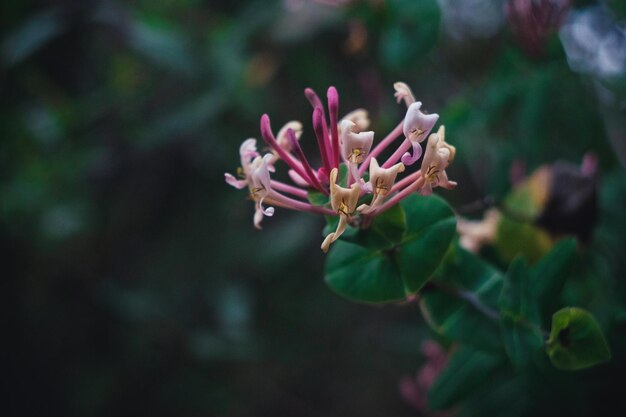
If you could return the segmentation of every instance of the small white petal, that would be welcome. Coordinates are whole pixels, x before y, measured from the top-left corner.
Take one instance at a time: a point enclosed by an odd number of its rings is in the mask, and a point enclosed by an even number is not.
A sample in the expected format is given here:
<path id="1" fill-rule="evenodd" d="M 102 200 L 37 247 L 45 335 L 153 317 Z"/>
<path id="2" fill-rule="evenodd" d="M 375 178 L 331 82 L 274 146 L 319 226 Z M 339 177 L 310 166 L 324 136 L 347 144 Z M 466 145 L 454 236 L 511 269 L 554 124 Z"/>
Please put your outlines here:
<path id="1" fill-rule="evenodd" d="M 232 175 L 228 173 L 224 173 L 224 175 L 226 183 L 232 186 L 237 189 L 242 189 L 246 187 L 247 185 L 247 181 L 245 180 L 239 180 L 237 179 Z"/>

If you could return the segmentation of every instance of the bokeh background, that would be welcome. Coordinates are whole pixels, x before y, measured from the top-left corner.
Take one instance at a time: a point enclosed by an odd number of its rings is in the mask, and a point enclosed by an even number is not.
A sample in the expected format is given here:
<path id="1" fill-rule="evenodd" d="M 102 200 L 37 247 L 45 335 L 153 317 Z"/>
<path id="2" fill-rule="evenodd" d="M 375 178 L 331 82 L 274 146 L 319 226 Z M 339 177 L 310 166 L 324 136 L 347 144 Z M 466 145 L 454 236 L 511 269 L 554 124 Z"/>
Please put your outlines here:
<path id="1" fill-rule="evenodd" d="M 330 84 L 340 92 L 340 114 L 361 107 L 368 109 L 379 139 L 403 117 L 403 106 L 394 103 L 392 82 L 406 81 L 429 111 L 438 112 L 447 129 L 447 140 L 459 150 L 449 176 L 461 183 L 457 191 L 440 193 L 460 210 L 480 201 L 500 199 L 511 190 L 510 167 L 527 172 L 559 160 L 579 165 L 589 151 L 598 157 L 600 214 L 594 236 L 603 249 L 595 258 L 604 274 L 598 285 L 613 292 L 612 304 L 622 314 L 620 332 L 625 330 L 624 252 L 626 187 L 626 1 L 574 1 L 569 9 L 559 1 L 545 1 L 563 17 L 523 22 L 505 13 L 505 0 L 356 0 L 352 1 L 262 0 L 36 0 L 2 2 L 0 9 L 0 170 L 2 274 L 5 301 L 7 409 L 21 415 L 107 416 L 408 416 L 420 414 L 401 395 L 398 381 L 416 371 L 424 359 L 419 347 L 432 337 L 415 304 L 380 307 L 356 305 L 333 294 L 323 283 L 322 218 L 280 210 L 258 231 L 252 227 L 252 204 L 239 192 L 224 184 L 223 172 L 234 172 L 239 162 L 238 147 L 245 138 L 258 136 L 259 115 L 269 113 L 276 127 L 294 118 L 304 122 L 303 147 L 313 150 L 311 110 L 302 93 L 307 86 L 323 94 Z M 623 341 L 613 347 L 615 358 L 587 391 L 601 393 L 573 411 L 584 415 L 595 408 L 594 399 L 619 402 L 620 373 L 624 370 Z M 506 415 L 513 410 L 504 406 L 488 415 Z"/>

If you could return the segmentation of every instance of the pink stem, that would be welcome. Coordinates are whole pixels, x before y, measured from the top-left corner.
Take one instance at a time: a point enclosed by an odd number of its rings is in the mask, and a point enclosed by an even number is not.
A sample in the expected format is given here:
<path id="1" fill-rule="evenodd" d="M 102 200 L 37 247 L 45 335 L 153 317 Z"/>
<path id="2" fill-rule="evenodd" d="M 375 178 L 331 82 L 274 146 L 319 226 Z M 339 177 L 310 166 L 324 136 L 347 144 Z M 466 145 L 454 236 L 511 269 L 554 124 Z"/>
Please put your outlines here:
<path id="1" fill-rule="evenodd" d="M 401 189 L 417 180 L 421 175 L 421 170 L 419 170 L 406 176 L 397 182 L 393 185 L 390 191 L 392 193 L 394 193 Z"/>
<path id="2" fill-rule="evenodd" d="M 368 155 L 361 166 L 360 165 L 359 174 L 362 175 L 368 169 L 371 158 L 376 157 L 383 151 L 398 137 L 402 134 L 403 124 L 403 120 L 380 142 L 376 146 Z"/>
<path id="3" fill-rule="evenodd" d="M 261 118 L 261 134 L 266 144 L 276 151 L 282 160 L 283 160 L 296 172 L 305 180 L 309 180 L 302 166 L 294 161 L 290 154 L 279 146 L 271 130 L 269 115 L 265 114 Z M 315 185 L 309 181 L 307 181 L 311 187 L 315 187 Z"/>
<path id="4" fill-rule="evenodd" d="M 307 191 L 297 187 L 275 180 L 271 180 L 271 187 L 276 190 L 288 193 L 297 197 L 307 199 L 308 195 Z"/>
<path id="5" fill-rule="evenodd" d="M 287 136 L 293 150 L 295 150 L 308 178 L 310 183 L 314 184 L 315 188 L 316 188 L 326 195 L 329 193 L 323 188 L 314 172 L 313 171 L 294 133 L 293 129 L 287 129 Z"/>
<path id="6" fill-rule="evenodd" d="M 335 168 L 339 168 L 340 159 L 338 123 L 338 110 L 339 100 L 337 91 L 334 86 L 330 86 L 327 92 L 328 105 L 330 118 L 330 125 L 332 137 L 332 141 L 333 159 L 332 163 Z"/>
<path id="7" fill-rule="evenodd" d="M 350 162 L 346 161 L 346 164 L 348 168 L 348 174 L 347 185 L 348 189 L 357 179 L 357 176 L 358 172 L 356 166 Z"/>
<path id="8" fill-rule="evenodd" d="M 329 174 L 331 170 L 332 154 L 330 150 L 328 149 L 327 144 L 329 144 L 328 135 L 323 109 L 320 107 L 315 107 L 312 118 L 314 131 L 316 136 L 325 171 Z"/>
<path id="9" fill-rule="evenodd" d="M 272 189 L 269 194 L 265 200 L 268 204 L 274 204 L 286 208 L 288 208 L 300 211 L 304 211 L 325 215 L 337 216 L 336 212 L 328 208 L 316 206 L 293 199 L 283 195 Z"/>
<path id="10" fill-rule="evenodd" d="M 398 161 L 411 146 L 411 142 L 409 139 L 405 139 L 404 141 L 398 148 L 391 156 L 382 166 L 384 168 L 388 168 L 392 166 L 396 163 L 398 162 Z"/>

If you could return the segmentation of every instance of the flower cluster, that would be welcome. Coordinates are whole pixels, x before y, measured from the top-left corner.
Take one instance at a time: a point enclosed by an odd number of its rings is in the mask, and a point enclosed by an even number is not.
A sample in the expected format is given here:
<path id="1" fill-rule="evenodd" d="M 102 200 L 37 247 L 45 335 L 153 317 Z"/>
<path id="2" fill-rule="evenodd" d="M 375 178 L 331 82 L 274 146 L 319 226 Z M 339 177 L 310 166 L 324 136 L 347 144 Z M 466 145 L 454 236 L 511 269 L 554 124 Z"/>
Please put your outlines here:
<path id="1" fill-rule="evenodd" d="M 328 115 L 318 95 L 308 87 L 304 94 L 313 107 L 312 123 L 320 154 L 321 166 L 315 169 L 299 143 L 302 132 L 302 123 L 295 121 L 287 122 L 275 137 L 267 114 L 263 115 L 260 122 L 261 135 L 268 149 L 264 156 L 258 152 L 256 139 L 251 138 L 244 141 L 240 148 L 241 165 L 236 176 L 226 173 L 225 181 L 239 190 L 247 187 L 251 198 L 255 203 L 254 224 L 258 229 L 264 216 L 274 216 L 274 206 L 339 217 L 336 230 L 326 236 L 321 246 L 325 253 L 331 244 L 340 237 L 348 225 L 367 227 L 374 217 L 384 212 L 407 196 L 417 192 L 428 196 L 436 186 L 452 190 L 458 183 L 449 180 L 445 171 L 454 158 L 456 149 L 445 141 L 445 131 L 442 125 L 436 133 L 430 134 L 439 116 L 435 114 L 427 114 L 422 111 L 422 103 L 416 100 L 406 83 L 394 83 L 396 101 L 406 103 L 407 109 L 405 117 L 383 140 L 373 147 L 375 133 L 368 130 L 370 122 L 367 111 L 360 109 L 351 112 L 342 118 L 338 119 L 339 97 L 335 87 L 330 87 L 327 92 Z M 292 184 L 272 179 L 271 175 L 280 161 L 286 165 Z M 428 138 L 420 169 L 396 181 L 397 176 L 420 159 L 422 152 L 421 144 Z M 381 164 L 377 159 L 392 143 L 403 135 L 404 139 L 391 155 Z M 325 198 L 311 199 L 314 192 Z"/>

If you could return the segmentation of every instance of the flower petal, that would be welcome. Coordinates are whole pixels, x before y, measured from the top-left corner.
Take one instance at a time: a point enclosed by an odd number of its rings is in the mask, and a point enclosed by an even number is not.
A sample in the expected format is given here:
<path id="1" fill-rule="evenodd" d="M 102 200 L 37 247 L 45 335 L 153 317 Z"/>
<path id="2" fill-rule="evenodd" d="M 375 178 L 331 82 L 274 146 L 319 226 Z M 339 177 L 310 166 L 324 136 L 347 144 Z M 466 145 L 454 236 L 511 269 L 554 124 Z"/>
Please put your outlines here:
<path id="1" fill-rule="evenodd" d="M 232 175 L 228 173 L 224 173 L 224 175 L 226 183 L 232 186 L 237 189 L 241 189 L 245 188 L 248 184 L 246 180 L 239 180 L 235 177 Z"/>
<path id="2" fill-rule="evenodd" d="M 402 156 L 401 161 L 404 165 L 408 166 L 411 165 L 417 161 L 421 157 L 422 153 L 422 149 L 420 143 L 416 141 L 414 142 L 412 141 L 411 143 L 413 151 L 413 156 L 411 156 L 409 152 L 407 152 Z"/>

